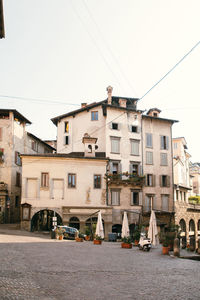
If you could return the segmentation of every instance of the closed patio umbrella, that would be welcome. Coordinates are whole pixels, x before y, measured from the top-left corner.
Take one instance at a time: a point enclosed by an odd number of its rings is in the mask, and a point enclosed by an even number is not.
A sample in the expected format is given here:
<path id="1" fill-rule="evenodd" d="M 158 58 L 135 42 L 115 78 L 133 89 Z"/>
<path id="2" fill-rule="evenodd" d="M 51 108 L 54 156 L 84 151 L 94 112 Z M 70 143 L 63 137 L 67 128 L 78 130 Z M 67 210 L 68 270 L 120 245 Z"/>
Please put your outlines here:
<path id="1" fill-rule="evenodd" d="M 98 218 L 96 227 L 96 231 L 95 234 L 99 236 L 103 239 L 104 237 L 104 232 L 102 220 L 101 213 L 101 211 L 99 211 L 98 214 Z"/>
<path id="2" fill-rule="evenodd" d="M 157 225 L 155 213 L 152 209 L 151 214 L 150 221 L 149 221 L 148 238 L 150 238 L 152 245 L 156 246 L 157 245 L 159 244 L 158 234 Z"/>
<path id="3" fill-rule="evenodd" d="M 122 238 L 127 237 L 130 235 L 129 230 L 128 220 L 127 216 L 127 212 L 125 211 L 124 210 L 124 214 L 122 226 L 122 235 L 121 233 Z"/>

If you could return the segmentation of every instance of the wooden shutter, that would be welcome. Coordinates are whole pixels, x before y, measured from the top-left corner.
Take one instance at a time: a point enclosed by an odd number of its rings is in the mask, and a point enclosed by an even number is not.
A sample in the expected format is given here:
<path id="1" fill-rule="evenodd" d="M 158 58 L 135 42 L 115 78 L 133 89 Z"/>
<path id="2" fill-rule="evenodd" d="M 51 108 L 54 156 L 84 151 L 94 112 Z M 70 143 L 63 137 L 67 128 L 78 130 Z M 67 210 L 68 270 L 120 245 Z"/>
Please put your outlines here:
<path id="1" fill-rule="evenodd" d="M 170 187 L 170 176 L 167 176 L 167 187 Z"/>
<path id="2" fill-rule="evenodd" d="M 143 200 L 142 197 L 142 192 L 143 191 L 139 192 L 139 205 L 143 206 L 142 205 Z"/>
<path id="3" fill-rule="evenodd" d="M 166 136 L 166 148 L 168 151 L 169 147 L 169 138 L 170 137 Z"/>
<path id="4" fill-rule="evenodd" d="M 162 175 L 159 175 L 160 181 L 160 187 L 162 187 Z"/>
<path id="5" fill-rule="evenodd" d="M 111 162 L 109 163 L 110 169 L 110 173 L 113 173 L 113 162 Z"/>
<path id="6" fill-rule="evenodd" d="M 153 185 L 155 188 L 156 184 L 156 175 L 153 175 Z"/>

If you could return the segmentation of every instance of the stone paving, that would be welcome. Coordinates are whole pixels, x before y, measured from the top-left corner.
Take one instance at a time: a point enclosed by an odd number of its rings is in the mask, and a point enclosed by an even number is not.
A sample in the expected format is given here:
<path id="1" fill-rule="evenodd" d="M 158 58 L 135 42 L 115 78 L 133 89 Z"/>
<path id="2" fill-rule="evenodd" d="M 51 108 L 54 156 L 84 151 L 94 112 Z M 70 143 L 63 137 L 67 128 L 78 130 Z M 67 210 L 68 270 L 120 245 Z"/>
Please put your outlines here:
<path id="1" fill-rule="evenodd" d="M 78 243 L 74 241 L 64 241 L 52 240 L 47 236 L 31 233 L 1 229 L 0 225 L 0 299 L 17 300 L 30 300 L 34 299 L 49 300 L 62 300 L 66 299 L 87 300 L 113 299 L 120 300 L 132 299 L 145 300 L 152 300 L 163 299 L 161 300 L 182 299 L 187 300 L 200 299 L 200 262 L 185 259 L 173 258 L 170 256 L 165 256 L 161 254 L 161 247 L 154 248 L 149 252 L 140 251 L 136 246 L 132 249 L 122 249 L 119 243 L 105 242 L 101 245 L 95 245 L 91 242 Z"/>

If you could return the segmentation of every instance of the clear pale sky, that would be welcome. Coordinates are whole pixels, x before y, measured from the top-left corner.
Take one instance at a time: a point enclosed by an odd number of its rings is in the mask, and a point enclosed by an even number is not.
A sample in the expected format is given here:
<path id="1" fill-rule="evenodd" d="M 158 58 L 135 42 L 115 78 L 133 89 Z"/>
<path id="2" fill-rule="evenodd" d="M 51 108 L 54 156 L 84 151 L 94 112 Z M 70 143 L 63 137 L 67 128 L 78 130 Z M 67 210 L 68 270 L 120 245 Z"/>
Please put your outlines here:
<path id="1" fill-rule="evenodd" d="M 26 129 L 42 139 L 56 139 L 56 128 L 50 120 L 56 116 L 78 108 L 81 102 L 89 103 L 106 99 L 106 86 L 113 86 L 113 95 L 140 98 L 186 54 L 200 39 L 200 0 L 194 0 L 100 0 L 9 0 L 4 0 L 5 39 L 0 40 L 0 107 L 16 109 L 33 123 Z M 148 109 L 152 107 L 156 107 L 162 110 L 161 117 L 179 120 L 178 124 L 173 125 L 173 137 L 185 136 L 188 146 L 188 151 L 192 156 L 192 162 L 199 161 L 199 143 L 200 83 L 200 44 L 177 68 L 137 104 L 139 109 Z M 23 100 L 1 96 L 23 97 Z M 31 99 L 43 99 L 40 102 Z"/>

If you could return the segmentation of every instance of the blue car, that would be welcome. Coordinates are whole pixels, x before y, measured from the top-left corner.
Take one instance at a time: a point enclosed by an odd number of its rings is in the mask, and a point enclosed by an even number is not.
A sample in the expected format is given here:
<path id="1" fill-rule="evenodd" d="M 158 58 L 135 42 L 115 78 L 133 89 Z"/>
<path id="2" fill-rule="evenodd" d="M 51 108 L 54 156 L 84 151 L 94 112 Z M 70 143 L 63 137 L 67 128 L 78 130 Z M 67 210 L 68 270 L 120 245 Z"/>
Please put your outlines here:
<path id="1" fill-rule="evenodd" d="M 62 228 L 64 230 L 63 237 L 65 239 L 75 239 L 75 237 L 77 237 L 79 232 L 78 229 L 72 227 L 66 226 L 58 226 L 58 228 Z"/>

